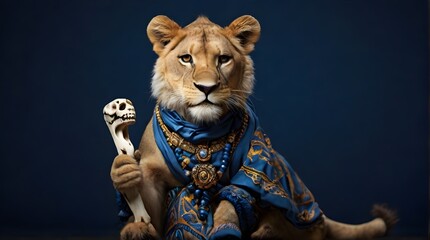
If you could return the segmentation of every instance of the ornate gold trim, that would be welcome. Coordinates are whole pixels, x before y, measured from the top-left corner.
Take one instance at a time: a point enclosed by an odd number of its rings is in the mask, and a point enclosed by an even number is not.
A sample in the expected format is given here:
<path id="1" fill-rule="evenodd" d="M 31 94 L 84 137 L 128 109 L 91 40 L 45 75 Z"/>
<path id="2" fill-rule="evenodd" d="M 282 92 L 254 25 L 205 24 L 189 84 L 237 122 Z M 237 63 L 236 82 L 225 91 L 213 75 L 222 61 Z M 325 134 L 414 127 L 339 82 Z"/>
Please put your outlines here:
<path id="1" fill-rule="evenodd" d="M 178 147 L 186 151 L 196 155 L 199 162 L 206 162 L 210 160 L 212 153 L 222 150 L 227 142 L 232 144 L 232 150 L 236 147 L 240 139 L 244 133 L 248 125 L 249 117 L 246 113 L 243 120 L 241 129 L 233 132 L 217 140 L 211 142 L 206 145 L 200 144 L 196 146 L 190 142 L 187 141 L 178 134 L 169 130 L 169 129 L 164 123 L 161 117 L 159 106 L 160 105 L 156 105 L 155 110 L 156 117 L 157 121 L 161 128 L 170 147 Z M 205 151 L 206 155 L 199 152 L 201 151 Z M 240 137 L 237 138 L 238 133 Z"/>

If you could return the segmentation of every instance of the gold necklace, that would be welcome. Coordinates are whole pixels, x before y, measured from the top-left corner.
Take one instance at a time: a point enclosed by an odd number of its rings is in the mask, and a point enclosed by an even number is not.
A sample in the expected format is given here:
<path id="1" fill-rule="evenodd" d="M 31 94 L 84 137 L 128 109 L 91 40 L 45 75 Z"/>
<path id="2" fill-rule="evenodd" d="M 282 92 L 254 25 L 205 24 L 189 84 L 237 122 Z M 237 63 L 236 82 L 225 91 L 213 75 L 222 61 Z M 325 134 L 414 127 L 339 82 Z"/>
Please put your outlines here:
<path id="1" fill-rule="evenodd" d="M 212 153 L 219 151 L 223 149 L 226 143 L 229 143 L 233 145 L 233 149 L 237 146 L 248 125 L 249 117 L 246 113 L 244 115 L 241 128 L 219 139 L 213 141 L 207 144 L 201 144 L 195 145 L 190 142 L 186 140 L 178 134 L 169 130 L 169 129 L 164 123 L 161 117 L 159 106 L 157 103 L 155 110 L 157 121 L 165 136 L 168 143 L 170 147 L 174 148 L 178 147 L 182 149 L 196 155 L 198 162 L 206 162 L 210 160 Z M 238 135 L 239 133 L 239 138 L 235 139 Z"/>

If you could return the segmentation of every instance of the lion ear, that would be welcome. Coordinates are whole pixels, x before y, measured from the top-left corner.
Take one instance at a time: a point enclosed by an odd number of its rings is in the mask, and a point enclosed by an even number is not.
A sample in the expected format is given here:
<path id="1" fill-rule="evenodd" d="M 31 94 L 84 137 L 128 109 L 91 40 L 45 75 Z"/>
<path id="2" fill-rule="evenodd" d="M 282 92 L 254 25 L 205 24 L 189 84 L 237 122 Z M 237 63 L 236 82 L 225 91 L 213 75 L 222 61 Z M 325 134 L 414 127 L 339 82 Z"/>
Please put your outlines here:
<path id="1" fill-rule="evenodd" d="M 227 30 L 227 34 L 239 40 L 240 43 L 248 55 L 254 48 L 255 43 L 258 41 L 260 34 L 261 28 L 259 22 L 253 17 L 249 15 L 244 15 L 234 20 L 229 26 L 225 28 Z"/>
<path id="2" fill-rule="evenodd" d="M 147 30 L 147 34 L 150 41 L 153 45 L 153 50 L 159 55 L 168 43 L 176 36 L 178 32 L 181 28 L 178 24 L 166 16 L 160 15 L 153 18 L 148 25 Z"/>

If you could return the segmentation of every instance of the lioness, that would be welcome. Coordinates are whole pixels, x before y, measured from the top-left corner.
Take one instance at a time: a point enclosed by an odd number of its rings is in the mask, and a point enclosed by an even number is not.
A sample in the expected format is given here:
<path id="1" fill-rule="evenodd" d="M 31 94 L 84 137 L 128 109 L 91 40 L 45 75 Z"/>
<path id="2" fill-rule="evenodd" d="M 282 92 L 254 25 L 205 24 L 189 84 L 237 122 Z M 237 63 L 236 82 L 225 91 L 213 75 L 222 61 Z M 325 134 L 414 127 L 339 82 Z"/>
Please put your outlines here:
<path id="1" fill-rule="evenodd" d="M 121 239 L 241 239 L 292 239 L 301 240 L 373 238 L 384 235 L 395 220 L 394 212 L 380 206 L 374 207 L 375 220 L 359 225 L 348 225 L 331 220 L 324 215 L 312 195 L 286 160 L 273 149 L 269 139 L 262 129 L 251 105 L 247 100 L 253 90 L 254 82 L 253 63 L 249 55 L 260 36 L 260 24 L 254 17 L 246 15 L 236 19 L 224 29 L 202 16 L 184 28 L 165 16 L 155 16 L 147 27 L 147 33 L 155 51 L 158 55 L 152 80 L 152 95 L 158 101 L 153 116 L 144 133 L 135 159 L 126 155 L 118 155 L 114 160 L 111 171 L 111 175 L 114 186 L 120 193 L 131 188 L 138 188 L 152 221 L 148 224 L 130 221 L 120 232 Z"/>

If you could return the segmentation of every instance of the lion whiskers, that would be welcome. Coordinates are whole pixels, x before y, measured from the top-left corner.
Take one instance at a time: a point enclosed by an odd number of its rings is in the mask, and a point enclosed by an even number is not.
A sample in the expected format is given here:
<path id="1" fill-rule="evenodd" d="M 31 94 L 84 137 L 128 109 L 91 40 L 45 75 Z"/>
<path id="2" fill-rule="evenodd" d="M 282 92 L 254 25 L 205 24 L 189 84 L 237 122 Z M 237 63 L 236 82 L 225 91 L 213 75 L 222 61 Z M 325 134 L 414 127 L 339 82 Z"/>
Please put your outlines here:
<path id="1" fill-rule="evenodd" d="M 246 90 L 231 89 L 229 90 L 232 92 L 234 92 L 243 93 L 247 95 L 251 95 L 252 93 L 252 91 Z"/>
<path id="2" fill-rule="evenodd" d="M 242 110 L 245 108 L 246 104 L 246 97 L 242 95 L 237 94 L 233 94 L 228 98 L 226 99 L 225 104 L 227 108 L 229 111 L 238 112 L 238 110 Z"/>

